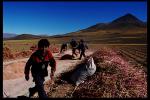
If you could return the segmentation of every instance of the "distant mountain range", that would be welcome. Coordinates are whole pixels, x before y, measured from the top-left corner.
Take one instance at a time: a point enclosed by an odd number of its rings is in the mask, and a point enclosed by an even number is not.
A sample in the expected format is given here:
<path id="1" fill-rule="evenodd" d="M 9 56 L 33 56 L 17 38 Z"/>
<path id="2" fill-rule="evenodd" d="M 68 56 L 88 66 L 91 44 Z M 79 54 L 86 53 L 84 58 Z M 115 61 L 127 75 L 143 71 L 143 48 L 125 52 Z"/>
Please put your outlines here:
<path id="1" fill-rule="evenodd" d="M 28 34 L 20 34 L 22 35 L 17 35 L 17 36 L 10 38 L 13 39 L 20 39 L 18 40 L 23 39 L 36 39 L 41 38 L 41 36 Z"/>
<path id="2" fill-rule="evenodd" d="M 39 35 L 25 34 L 18 35 L 14 34 L 10 34 L 4 33 L 3 35 L 3 39 L 6 40 L 16 40 L 29 39 L 36 39 L 48 37 L 48 35 Z M 5 35 L 5 36 L 4 37 L 4 35 Z"/>
<path id="3" fill-rule="evenodd" d="M 130 42 L 139 43 L 146 43 L 147 41 L 147 23 L 140 20 L 133 15 L 128 13 L 129 14 L 127 14 L 116 19 L 108 23 L 99 23 L 95 25 L 89 27 L 85 29 L 79 30 L 75 32 L 68 33 L 64 35 L 45 36 L 40 36 L 28 34 L 24 34 L 20 35 L 17 36 L 13 35 L 9 37 L 7 35 L 7 39 L 16 39 L 14 40 L 23 39 L 30 39 L 45 38 L 49 38 L 58 39 L 61 41 L 65 41 L 66 39 L 70 40 L 69 39 L 76 37 L 76 39 L 80 39 L 82 38 L 86 40 L 87 41 L 91 41 L 94 43 L 126 43 Z M 62 39 L 59 39 L 60 38 Z"/>
<path id="4" fill-rule="evenodd" d="M 3 33 L 3 38 L 11 38 L 17 36 L 17 34 L 11 33 Z"/>

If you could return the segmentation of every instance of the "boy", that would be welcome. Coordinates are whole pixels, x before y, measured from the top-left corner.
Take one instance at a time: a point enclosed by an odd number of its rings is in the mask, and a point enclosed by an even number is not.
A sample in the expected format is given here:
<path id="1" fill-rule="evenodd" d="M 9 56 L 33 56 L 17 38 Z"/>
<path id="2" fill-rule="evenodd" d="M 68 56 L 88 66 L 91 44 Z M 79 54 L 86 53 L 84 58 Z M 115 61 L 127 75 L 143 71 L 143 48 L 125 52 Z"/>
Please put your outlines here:
<path id="1" fill-rule="evenodd" d="M 24 72 L 25 76 L 25 78 L 28 82 L 29 78 L 29 74 L 30 68 L 31 66 L 31 72 L 33 79 L 33 80 L 35 83 L 35 87 L 31 88 L 29 88 L 30 95 L 28 96 L 31 97 L 37 90 L 38 92 L 39 98 L 48 98 L 44 89 L 44 84 L 43 84 L 45 80 L 44 78 L 49 75 L 48 74 L 47 68 L 49 64 L 51 67 L 51 72 L 50 77 L 52 81 L 54 77 L 54 73 L 56 70 L 56 62 L 51 53 L 49 49 L 49 45 L 50 45 L 49 41 L 46 39 L 41 39 L 38 43 L 38 48 L 31 56 L 27 62 L 25 68 Z"/>

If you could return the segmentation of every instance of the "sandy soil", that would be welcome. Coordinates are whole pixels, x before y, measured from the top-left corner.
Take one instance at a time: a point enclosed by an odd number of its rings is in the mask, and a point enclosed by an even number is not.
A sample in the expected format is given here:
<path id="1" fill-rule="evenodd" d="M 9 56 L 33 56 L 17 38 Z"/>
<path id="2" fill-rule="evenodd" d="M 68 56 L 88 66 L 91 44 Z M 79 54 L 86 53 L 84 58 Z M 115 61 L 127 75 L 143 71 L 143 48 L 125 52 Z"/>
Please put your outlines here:
<path id="1" fill-rule="evenodd" d="M 28 89 L 29 87 L 33 87 L 34 85 L 33 81 L 32 83 L 32 78 L 30 75 L 30 80 L 28 81 L 27 82 L 24 78 L 24 73 L 23 75 L 24 69 L 25 64 L 28 59 L 29 58 L 25 58 L 21 59 L 15 60 L 4 62 L 3 63 L 3 95 L 5 91 L 6 95 L 4 95 L 4 97 L 8 96 L 12 98 L 12 97 L 16 97 L 22 95 L 26 95 L 27 97 L 28 93 Z M 53 55 L 56 60 L 57 64 L 56 73 L 55 71 L 55 76 L 59 75 L 59 74 L 64 72 L 64 71 L 69 69 L 69 68 L 74 66 L 82 61 L 83 60 L 59 60 L 60 57 L 65 54 L 71 54 L 71 50 L 68 50 L 66 51 L 62 54 L 54 53 Z M 92 51 L 88 51 L 87 50 L 86 55 L 89 55 L 93 53 Z M 51 76 L 45 77 L 46 81 L 50 79 L 49 77 Z M 50 67 L 48 67 L 49 72 L 50 74 Z M 78 56 L 79 58 L 79 55 Z"/>

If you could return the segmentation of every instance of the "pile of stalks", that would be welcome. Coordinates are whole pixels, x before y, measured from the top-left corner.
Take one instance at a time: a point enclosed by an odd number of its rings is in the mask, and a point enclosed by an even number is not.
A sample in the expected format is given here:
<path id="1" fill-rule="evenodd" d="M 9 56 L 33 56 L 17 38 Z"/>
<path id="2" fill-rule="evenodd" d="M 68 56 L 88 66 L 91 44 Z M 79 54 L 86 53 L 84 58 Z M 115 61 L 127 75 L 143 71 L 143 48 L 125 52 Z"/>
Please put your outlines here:
<path id="1" fill-rule="evenodd" d="M 114 50 L 107 48 L 101 48 L 93 54 L 90 56 L 93 56 L 94 62 L 96 65 L 97 69 L 94 75 L 91 76 L 87 78 L 84 83 L 81 83 L 77 88 L 74 84 L 73 85 L 69 79 L 72 74 L 75 70 L 77 68 L 82 66 L 86 61 L 86 59 L 74 69 L 71 70 L 64 73 L 59 77 L 57 79 L 53 85 L 46 87 L 50 87 L 47 90 L 50 98 L 52 97 L 56 98 L 60 97 L 67 98 L 147 98 L 147 74 L 143 69 L 138 67 L 134 67 L 134 65 L 129 63 L 127 60 L 125 60 L 123 56 L 122 56 Z"/>
<path id="2" fill-rule="evenodd" d="M 134 67 L 135 66 L 128 63 L 130 62 L 127 61 L 121 56 L 111 49 L 107 48 L 102 48 L 94 53 L 93 56 L 95 63 L 97 67 L 97 71 L 96 72 L 93 76 L 88 78 L 84 83 L 79 85 L 73 94 L 73 97 L 76 98 L 140 98 L 146 98 L 147 96 L 147 76 L 146 72 L 142 69 Z"/>

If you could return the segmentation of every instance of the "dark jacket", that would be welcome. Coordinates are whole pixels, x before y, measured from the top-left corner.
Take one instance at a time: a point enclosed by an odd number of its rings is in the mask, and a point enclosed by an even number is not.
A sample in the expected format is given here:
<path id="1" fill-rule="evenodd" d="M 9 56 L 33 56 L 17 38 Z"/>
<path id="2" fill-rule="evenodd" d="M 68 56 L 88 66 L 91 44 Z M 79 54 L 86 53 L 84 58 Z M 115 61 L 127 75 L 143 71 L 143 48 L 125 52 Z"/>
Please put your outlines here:
<path id="1" fill-rule="evenodd" d="M 80 44 L 79 42 L 78 48 L 79 50 L 84 51 L 87 49 L 88 49 L 88 48 L 87 44 L 81 42 Z"/>
<path id="2" fill-rule="evenodd" d="M 78 45 L 76 41 L 74 40 L 73 39 L 70 43 L 70 44 L 72 47 L 73 48 L 74 48 Z"/>
<path id="3" fill-rule="evenodd" d="M 61 45 L 61 49 L 65 49 L 66 48 L 67 50 L 67 45 L 68 44 L 64 43 Z"/>
<path id="4" fill-rule="evenodd" d="M 51 67 L 51 72 L 56 70 L 56 62 L 51 53 L 50 50 L 47 50 L 44 57 L 43 55 L 42 57 L 42 54 L 40 50 L 36 50 L 31 56 L 27 62 L 25 68 L 24 73 L 27 75 L 29 75 L 30 68 L 31 66 L 31 72 L 33 77 L 36 75 L 42 75 L 44 77 L 48 75 L 48 73 L 47 68 L 49 64 Z M 42 69 L 43 64 L 44 66 Z"/>

